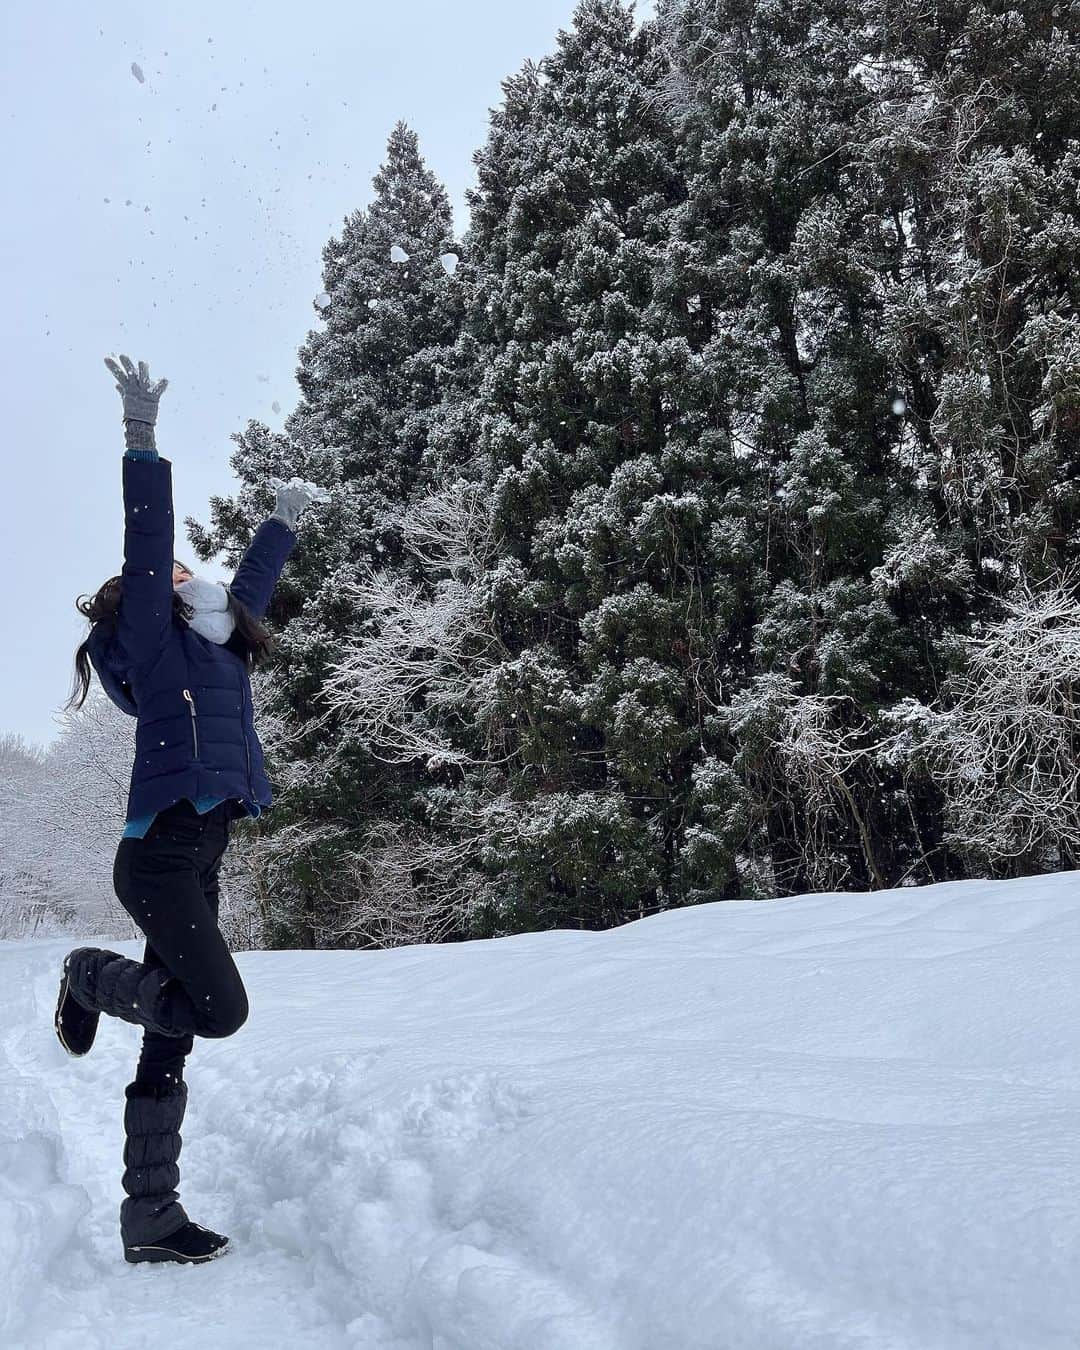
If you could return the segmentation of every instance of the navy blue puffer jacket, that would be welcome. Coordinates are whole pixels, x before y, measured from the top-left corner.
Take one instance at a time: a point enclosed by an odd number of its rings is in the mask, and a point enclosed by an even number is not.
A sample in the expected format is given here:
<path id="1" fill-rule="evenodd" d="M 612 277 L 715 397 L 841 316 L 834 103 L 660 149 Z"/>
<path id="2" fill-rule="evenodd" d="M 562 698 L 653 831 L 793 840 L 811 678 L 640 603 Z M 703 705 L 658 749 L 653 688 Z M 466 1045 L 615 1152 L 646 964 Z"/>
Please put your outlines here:
<path id="1" fill-rule="evenodd" d="M 122 596 L 116 626 L 99 621 L 88 636 L 90 658 L 108 696 L 119 708 L 137 718 L 135 760 L 132 768 L 127 819 L 156 813 L 184 797 L 238 798 L 268 806 L 273 798 L 255 728 L 248 672 L 238 647 L 207 641 L 174 614 L 172 577 L 175 548 L 170 460 L 139 460 L 122 459 L 125 520 Z M 297 538 L 281 521 L 271 518 L 259 525 L 230 586 L 233 593 L 259 619 L 265 614 L 276 582 Z"/>

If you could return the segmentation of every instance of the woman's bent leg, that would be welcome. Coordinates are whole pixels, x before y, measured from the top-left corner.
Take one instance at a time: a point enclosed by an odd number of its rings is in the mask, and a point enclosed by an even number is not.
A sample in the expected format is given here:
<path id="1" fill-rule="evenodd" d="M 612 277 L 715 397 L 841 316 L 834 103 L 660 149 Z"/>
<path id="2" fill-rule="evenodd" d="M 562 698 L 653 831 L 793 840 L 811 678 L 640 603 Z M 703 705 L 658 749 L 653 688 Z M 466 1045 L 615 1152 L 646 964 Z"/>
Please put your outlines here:
<path id="1" fill-rule="evenodd" d="M 114 1015 L 166 1037 L 227 1037 L 246 1021 L 248 1006 L 243 983 L 204 893 L 203 880 L 220 861 L 228 842 L 227 802 L 200 817 L 185 800 L 159 814 L 145 838 L 124 838 L 119 842 L 113 874 L 117 896 L 162 961 L 160 966 L 134 961 L 113 952 L 89 948 L 78 949 L 68 958 L 72 994 L 83 1006 Z"/>
<path id="2" fill-rule="evenodd" d="M 182 1080 L 186 1059 L 193 1051 L 193 1037 L 189 1035 L 181 1037 L 168 1037 L 145 1028 L 135 1081 L 142 1083 L 163 1084 Z M 219 870 L 224 850 L 200 877 L 204 897 L 214 919 L 218 922 L 219 900 Z M 143 965 L 164 968 L 164 963 L 149 941 L 144 948 Z"/>
<path id="3" fill-rule="evenodd" d="M 153 1029 L 179 1035 L 189 1033 L 209 1037 L 229 1037 L 247 1020 L 248 1004 L 242 980 L 218 926 L 216 916 L 204 892 L 204 878 L 218 867 L 229 842 L 227 802 L 200 816 L 189 802 L 183 800 L 159 815 L 145 838 L 121 840 L 113 873 L 120 902 L 146 936 L 167 973 L 161 1000 L 167 1013 L 166 1026 Z"/>

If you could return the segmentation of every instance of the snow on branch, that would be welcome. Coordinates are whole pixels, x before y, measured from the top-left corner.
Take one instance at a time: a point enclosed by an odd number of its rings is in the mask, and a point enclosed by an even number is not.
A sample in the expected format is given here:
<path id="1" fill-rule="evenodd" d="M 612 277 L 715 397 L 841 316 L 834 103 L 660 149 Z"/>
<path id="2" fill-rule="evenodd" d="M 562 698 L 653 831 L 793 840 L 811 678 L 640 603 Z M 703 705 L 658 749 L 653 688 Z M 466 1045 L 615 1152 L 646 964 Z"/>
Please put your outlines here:
<path id="1" fill-rule="evenodd" d="M 488 884 L 476 865 L 478 846 L 472 835 L 437 834 L 402 821 L 380 821 L 367 830 L 362 847 L 341 857 L 353 877 L 347 894 L 325 897 L 325 912 L 331 915 L 326 936 L 335 941 L 346 939 L 383 947 L 439 942 L 466 929 L 470 918 L 487 893 Z"/>
<path id="2" fill-rule="evenodd" d="M 836 846 L 837 822 L 845 817 L 855 825 L 867 870 L 879 887 L 885 885 L 857 790 L 872 765 L 872 746 L 867 725 L 851 722 L 851 699 L 801 691 L 791 678 L 773 674 L 760 677 L 749 690 L 732 700 L 732 729 L 743 746 L 742 758 L 760 781 L 758 787 L 767 797 L 796 799 L 806 821 L 801 847 L 806 872 L 820 889 L 837 889 L 845 882 L 849 867 Z"/>
<path id="3" fill-rule="evenodd" d="M 939 704 L 928 708 L 910 699 L 893 711 L 894 735 L 881 746 L 881 754 L 895 762 L 914 762 L 921 758 L 944 796 L 952 843 L 981 861 L 1019 859 L 1045 866 L 1074 865 L 1080 854 L 1080 610 L 1075 579 L 1066 577 L 1038 588 L 1025 580 L 1006 604 L 1006 616 L 966 643 L 967 667 L 949 681 Z"/>
<path id="4" fill-rule="evenodd" d="M 482 577 L 492 546 L 486 508 L 479 487 L 457 481 L 405 510 L 400 519 L 405 550 L 422 579 L 417 582 L 400 573 L 367 568 L 344 586 L 350 600 L 368 618 L 343 646 L 341 659 L 331 667 L 320 696 L 347 728 L 365 738 L 373 755 L 393 764 L 421 760 L 430 768 L 471 763 L 469 755 L 453 743 L 452 728 L 471 716 L 482 677 L 493 662 L 496 644 Z"/>

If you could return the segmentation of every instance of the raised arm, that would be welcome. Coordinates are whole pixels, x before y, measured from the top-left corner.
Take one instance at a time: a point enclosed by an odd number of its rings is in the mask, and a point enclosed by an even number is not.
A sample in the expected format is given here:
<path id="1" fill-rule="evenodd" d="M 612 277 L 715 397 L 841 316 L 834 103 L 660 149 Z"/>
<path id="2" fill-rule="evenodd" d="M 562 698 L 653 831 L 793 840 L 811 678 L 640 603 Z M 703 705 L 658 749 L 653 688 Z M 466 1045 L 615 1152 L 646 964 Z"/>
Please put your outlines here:
<path id="1" fill-rule="evenodd" d="M 262 618 L 269 604 L 275 585 L 296 541 L 297 524 L 300 513 L 314 501 L 328 499 L 327 491 L 295 478 L 288 484 L 272 479 L 271 484 L 276 486 L 276 504 L 272 515 L 259 526 L 238 568 L 229 590 L 258 618 Z"/>
<path id="2" fill-rule="evenodd" d="M 244 554 L 229 588 L 254 616 L 261 619 L 264 615 L 281 572 L 296 542 L 296 532 L 275 514 L 260 524 Z"/>
<path id="3" fill-rule="evenodd" d="M 154 430 L 160 396 L 168 385 L 165 379 L 152 384 L 146 362 L 140 362 L 137 370 L 125 355 L 118 362 L 105 358 L 122 398 L 126 447 L 122 468 L 125 526 L 120 608 L 118 612 L 118 636 L 130 660 L 137 665 L 154 658 L 160 650 L 172 622 L 174 527 L 170 461 L 157 456 Z"/>

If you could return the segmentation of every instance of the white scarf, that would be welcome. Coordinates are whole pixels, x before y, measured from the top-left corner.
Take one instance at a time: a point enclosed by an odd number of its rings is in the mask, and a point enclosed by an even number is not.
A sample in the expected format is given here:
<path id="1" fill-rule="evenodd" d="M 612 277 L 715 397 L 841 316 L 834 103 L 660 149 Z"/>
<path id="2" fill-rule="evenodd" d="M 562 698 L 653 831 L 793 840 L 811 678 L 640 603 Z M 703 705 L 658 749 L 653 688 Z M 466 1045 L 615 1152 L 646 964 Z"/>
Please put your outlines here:
<path id="1" fill-rule="evenodd" d="M 178 584 L 174 589 L 193 610 L 189 626 L 206 639 L 217 644 L 224 644 L 234 631 L 235 621 L 228 607 L 228 598 L 224 585 L 199 576 L 195 576 L 190 580 Z"/>

